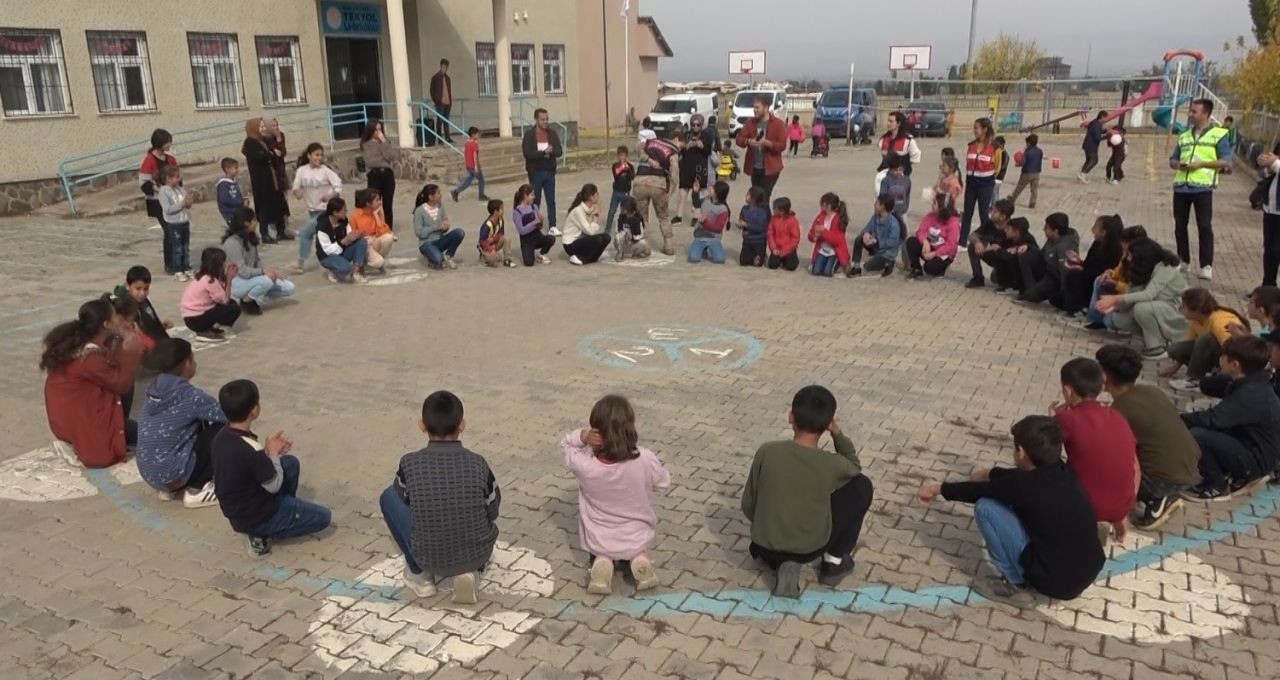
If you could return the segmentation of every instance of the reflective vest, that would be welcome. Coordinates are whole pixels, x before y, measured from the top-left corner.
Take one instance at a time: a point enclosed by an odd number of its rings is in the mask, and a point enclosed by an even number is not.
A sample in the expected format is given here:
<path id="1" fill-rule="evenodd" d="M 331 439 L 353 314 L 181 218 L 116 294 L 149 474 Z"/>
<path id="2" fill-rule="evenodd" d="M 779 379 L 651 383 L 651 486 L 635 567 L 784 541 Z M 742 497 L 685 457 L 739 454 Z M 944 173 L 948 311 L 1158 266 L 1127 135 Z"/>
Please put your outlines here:
<path id="1" fill-rule="evenodd" d="M 1217 149 L 1219 141 L 1228 136 L 1230 132 L 1225 128 L 1216 125 L 1207 129 L 1197 137 L 1193 127 L 1182 132 L 1178 139 L 1180 163 L 1190 163 L 1194 161 L 1207 162 L 1215 162 L 1219 160 Z M 1195 170 L 1177 170 L 1174 179 L 1174 185 L 1181 185 L 1212 188 L 1217 186 L 1219 171 L 1215 168 L 1202 168 Z"/>
<path id="2" fill-rule="evenodd" d="M 994 178 L 997 173 L 997 159 L 1000 151 L 993 145 L 979 148 L 976 143 L 970 143 L 967 148 L 966 161 L 966 171 L 969 177 L 981 177 Z"/>

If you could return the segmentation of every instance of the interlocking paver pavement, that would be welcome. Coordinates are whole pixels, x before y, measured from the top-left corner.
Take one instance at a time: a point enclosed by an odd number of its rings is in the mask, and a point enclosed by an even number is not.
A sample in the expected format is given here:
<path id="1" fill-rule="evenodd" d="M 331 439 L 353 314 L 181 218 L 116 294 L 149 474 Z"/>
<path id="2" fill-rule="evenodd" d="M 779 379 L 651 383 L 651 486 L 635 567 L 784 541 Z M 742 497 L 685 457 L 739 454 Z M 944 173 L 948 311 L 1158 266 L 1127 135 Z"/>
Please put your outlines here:
<path id="1" fill-rule="evenodd" d="M 251 377 L 263 388 L 264 428 L 288 431 L 304 466 L 302 493 L 334 507 L 334 527 L 318 537 L 282 543 L 267 559 L 252 562 L 217 510 L 159 503 L 130 469 L 86 472 L 62 464 L 49 448 L 36 363 L 41 335 L 140 261 L 158 271 L 160 235 L 141 214 L 81 221 L 26 217 L 0 221 L 0 361 L 0 423 L 6 446 L 0 453 L 0 562 L 0 665 L 8 678 L 426 677 L 445 678 L 1057 678 L 1272 677 L 1280 660 L 1275 573 L 1280 560 L 1279 490 L 1264 490 L 1229 504 L 1189 507 L 1154 535 L 1134 532 L 1083 598 L 1022 611 L 983 601 L 968 588 L 984 553 L 967 507 L 913 502 L 920 482 L 1007 460 L 1010 422 L 1051 402 L 1061 361 L 1094 351 L 1100 339 L 1066 327 L 1047 311 L 1020 307 L 987 291 L 965 291 L 963 270 L 940 281 L 844 280 L 655 258 L 646 265 L 570 267 L 560 252 L 554 265 L 508 271 L 476 267 L 465 244 L 462 270 L 422 275 L 410 235 L 394 247 L 399 267 L 385 286 L 331 286 L 315 271 L 297 278 L 300 295 L 261 317 L 242 320 L 230 342 L 200 349 L 197 384 L 211 391 L 231 378 Z M 751 455 L 762 441 L 786 435 L 785 414 L 793 390 L 812 381 L 830 385 L 876 489 L 853 576 L 834 592 L 808 581 L 800 601 L 772 600 L 767 580 L 744 553 L 749 531 L 737 504 Z M 440 387 L 458 392 L 469 409 L 468 445 L 487 456 L 504 489 L 500 547 L 480 605 L 454 608 L 443 594 L 415 602 L 397 585 L 401 567 L 375 502 L 401 454 L 423 444 L 414 423 L 422 396 Z M 660 589 L 635 599 L 626 585 L 606 599 L 585 593 L 585 555 L 577 548 L 576 491 L 555 442 L 584 420 L 594 399 L 611 390 L 629 395 L 637 409 L 641 435 L 672 471 L 673 489 L 658 501 Z M 1171 245 L 1165 139 L 1135 138 L 1124 187 L 1075 183 L 1076 141 L 1065 137 L 1045 145 L 1065 166 L 1047 175 L 1033 225 L 1051 211 L 1064 210 L 1083 234 L 1097 214 L 1117 212 Z M 1232 176 L 1218 192 L 1215 294 L 1234 305 L 1259 279 L 1260 219 L 1245 208 L 1248 181 Z M 856 228 L 869 212 L 874 151 L 836 147 L 830 160 L 791 159 L 776 192 L 791 197 L 806 225 L 822 192 L 833 188 L 848 199 Z M 207 203 L 194 208 L 193 251 L 217 240 L 217 214 Z M 152 294 L 163 315 L 175 318 L 180 285 L 158 277 Z M 483 209 L 474 201 L 448 205 L 456 224 L 475 232 Z M 918 194 L 944 141 L 926 140 L 912 222 L 924 211 Z M 561 176 L 561 203 L 584 181 L 604 182 L 600 172 Z M 291 262 L 294 246 L 267 246 L 263 254 L 272 266 Z M 730 201 L 739 206 L 747 183 L 738 181 Z M 676 228 L 680 246 L 689 243 L 688 225 Z M 726 237 L 732 261 L 737 233 Z"/>

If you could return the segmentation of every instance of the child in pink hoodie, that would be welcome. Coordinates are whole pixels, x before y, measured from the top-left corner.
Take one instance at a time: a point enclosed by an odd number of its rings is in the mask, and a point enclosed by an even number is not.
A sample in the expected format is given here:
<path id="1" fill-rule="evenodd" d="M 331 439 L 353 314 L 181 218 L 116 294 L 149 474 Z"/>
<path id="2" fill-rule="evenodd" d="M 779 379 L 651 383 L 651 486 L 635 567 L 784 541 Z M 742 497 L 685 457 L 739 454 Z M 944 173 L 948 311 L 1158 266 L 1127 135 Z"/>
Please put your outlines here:
<path id="1" fill-rule="evenodd" d="M 237 274 L 237 266 L 226 262 L 226 253 L 219 247 L 209 247 L 202 250 L 200 271 L 188 284 L 181 297 L 181 314 L 187 327 L 203 337 L 211 339 L 221 339 L 224 333 L 223 326 L 233 326 L 241 313 L 238 303 L 230 298 L 229 283 Z"/>
<path id="2" fill-rule="evenodd" d="M 639 446 L 633 408 L 623 396 L 607 395 L 594 404 L 588 426 L 568 433 L 560 443 L 567 465 L 579 482 L 580 533 L 582 546 L 591 556 L 589 592 L 596 594 L 611 594 L 615 560 L 631 570 L 638 591 L 656 587 L 658 579 L 648 552 L 653 545 L 657 519 L 653 505 L 654 491 L 667 489 L 670 484 L 670 475 L 652 451 Z"/>

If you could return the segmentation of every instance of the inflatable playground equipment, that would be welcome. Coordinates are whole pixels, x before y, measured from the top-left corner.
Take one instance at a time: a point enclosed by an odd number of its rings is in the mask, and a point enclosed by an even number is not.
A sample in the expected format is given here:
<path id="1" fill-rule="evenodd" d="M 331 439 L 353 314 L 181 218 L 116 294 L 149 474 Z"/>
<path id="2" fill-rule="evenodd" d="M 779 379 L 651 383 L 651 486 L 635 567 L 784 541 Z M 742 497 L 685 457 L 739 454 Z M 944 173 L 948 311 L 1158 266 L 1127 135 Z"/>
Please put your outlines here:
<path id="1" fill-rule="evenodd" d="M 1142 127 L 1149 121 L 1157 127 L 1176 135 L 1186 129 L 1185 109 L 1193 99 L 1204 98 L 1215 101 L 1215 118 L 1221 118 L 1227 109 L 1225 103 L 1203 84 L 1205 53 L 1194 50 L 1176 50 L 1165 53 L 1163 75 L 1157 79 L 1147 77 L 1130 79 L 1124 82 L 1120 106 L 1107 109 L 1107 114 L 1102 120 L 1106 123 L 1132 113 L 1131 127 Z M 1061 124 L 1078 117 L 1080 127 L 1089 124 L 1091 109 L 1087 107 L 1056 117 L 1050 117 L 1052 87 L 1044 87 L 1044 119 L 1038 124 L 1024 126 L 1022 112 L 1026 109 L 1027 87 L 1023 82 L 1019 87 L 1017 109 L 998 121 L 998 128 L 1004 130 L 1019 130 L 1024 133 L 1051 127 L 1057 130 Z M 1145 91 L 1133 98 L 1129 97 L 1131 83 L 1151 81 Z"/>

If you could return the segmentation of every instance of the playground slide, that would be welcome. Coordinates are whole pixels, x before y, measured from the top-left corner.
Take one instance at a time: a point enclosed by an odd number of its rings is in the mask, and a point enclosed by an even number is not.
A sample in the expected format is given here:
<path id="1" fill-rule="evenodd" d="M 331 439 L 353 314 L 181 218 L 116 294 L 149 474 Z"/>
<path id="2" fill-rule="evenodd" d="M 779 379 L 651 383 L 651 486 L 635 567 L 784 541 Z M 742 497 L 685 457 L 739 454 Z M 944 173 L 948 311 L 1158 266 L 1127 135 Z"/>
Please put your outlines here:
<path id="1" fill-rule="evenodd" d="M 1164 85 L 1163 81 L 1154 81 L 1148 88 L 1145 93 L 1136 98 L 1131 100 L 1126 104 L 1113 110 L 1109 111 L 1107 116 L 1101 120 L 1104 124 L 1122 116 L 1135 107 L 1150 100 L 1162 97 L 1163 93 Z"/>
<path id="2" fill-rule="evenodd" d="M 1151 118 L 1154 123 L 1159 127 L 1166 129 L 1171 129 L 1173 110 L 1185 103 L 1190 98 L 1187 96 L 1183 96 L 1178 98 L 1173 106 L 1161 106 L 1156 108 L 1152 111 Z"/>
<path id="3" fill-rule="evenodd" d="M 1085 114 L 1090 110 L 1088 106 L 1073 112 L 1037 125 L 1022 127 L 1020 131 L 1026 133 L 1047 127 L 1067 120 L 1073 117 L 1079 116 L 1083 120 Z"/>

